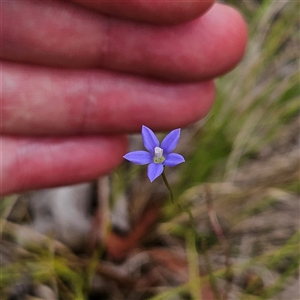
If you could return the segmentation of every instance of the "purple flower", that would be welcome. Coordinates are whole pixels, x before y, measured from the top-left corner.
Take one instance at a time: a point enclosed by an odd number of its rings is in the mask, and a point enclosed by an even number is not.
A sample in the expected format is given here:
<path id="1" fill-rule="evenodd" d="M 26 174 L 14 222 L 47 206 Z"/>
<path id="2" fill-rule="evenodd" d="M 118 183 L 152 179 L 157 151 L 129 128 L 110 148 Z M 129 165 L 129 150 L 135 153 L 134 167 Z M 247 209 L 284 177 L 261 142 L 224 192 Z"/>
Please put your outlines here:
<path id="1" fill-rule="evenodd" d="M 141 165 L 149 164 L 148 167 L 148 176 L 151 182 L 161 175 L 164 169 L 164 166 L 172 167 L 184 162 L 185 161 L 182 155 L 175 153 L 171 153 L 177 145 L 180 137 L 180 129 L 176 129 L 172 131 L 162 140 L 161 144 L 151 129 L 143 125 L 142 128 L 142 135 L 144 146 L 147 151 L 135 151 L 127 153 L 124 157 L 127 160 L 136 164 Z"/>

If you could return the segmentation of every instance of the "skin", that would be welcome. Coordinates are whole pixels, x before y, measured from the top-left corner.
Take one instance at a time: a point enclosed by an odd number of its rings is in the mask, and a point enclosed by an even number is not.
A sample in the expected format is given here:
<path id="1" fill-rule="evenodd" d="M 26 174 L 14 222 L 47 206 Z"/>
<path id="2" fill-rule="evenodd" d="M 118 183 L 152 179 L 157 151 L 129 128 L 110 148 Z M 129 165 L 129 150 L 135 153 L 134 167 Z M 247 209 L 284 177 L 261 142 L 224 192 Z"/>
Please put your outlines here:
<path id="1" fill-rule="evenodd" d="M 2 158 L 0 195 L 33 189 L 74 183 L 91 180 L 109 172 L 119 164 L 127 150 L 126 134 L 140 131 L 143 124 L 154 130 L 169 130 L 191 124 L 206 115 L 212 105 L 215 92 L 212 79 L 231 70 L 241 59 L 245 51 L 247 32 L 244 21 L 237 11 L 227 6 L 206 1 L 152 1 L 150 6 L 148 0 L 134 1 L 26 1 L 8 1 L 2 3 L 1 58 L 2 85 L 1 104 L 1 142 Z"/>

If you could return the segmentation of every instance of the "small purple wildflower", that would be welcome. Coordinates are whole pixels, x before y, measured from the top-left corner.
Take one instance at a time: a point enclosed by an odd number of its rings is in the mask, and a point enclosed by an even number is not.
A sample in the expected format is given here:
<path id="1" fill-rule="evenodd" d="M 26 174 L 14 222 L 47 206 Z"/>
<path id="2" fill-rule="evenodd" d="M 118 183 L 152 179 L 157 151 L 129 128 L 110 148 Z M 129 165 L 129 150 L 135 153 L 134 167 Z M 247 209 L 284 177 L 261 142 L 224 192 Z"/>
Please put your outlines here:
<path id="1" fill-rule="evenodd" d="M 178 143 L 180 136 L 180 129 L 176 129 L 172 131 L 162 140 L 161 144 L 151 129 L 143 125 L 142 128 L 142 135 L 144 146 L 148 151 L 135 151 L 127 153 L 124 158 L 131 162 L 139 165 L 143 165 L 148 164 L 148 177 L 151 182 L 161 175 L 164 169 L 164 166 L 172 167 L 184 162 L 185 161 L 182 155 L 175 153 L 171 153 L 176 147 Z"/>

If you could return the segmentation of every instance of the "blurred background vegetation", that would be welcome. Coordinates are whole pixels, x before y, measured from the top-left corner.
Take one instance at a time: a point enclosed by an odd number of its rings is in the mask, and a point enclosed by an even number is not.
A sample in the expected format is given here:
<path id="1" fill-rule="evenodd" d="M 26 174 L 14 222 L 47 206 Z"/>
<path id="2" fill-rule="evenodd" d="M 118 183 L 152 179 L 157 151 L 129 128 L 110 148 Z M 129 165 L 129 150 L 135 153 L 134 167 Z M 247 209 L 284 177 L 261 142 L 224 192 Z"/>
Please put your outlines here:
<path id="1" fill-rule="evenodd" d="M 168 196 L 161 181 L 150 186 L 146 181 L 144 170 L 139 167 L 123 165 L 111 177 L 111 205 L 106 208 L 109 214 L 122 195 L 131 198 L 130 210 L 131 218 L 136 227 L 145 229 L 142 241 L 136 244 L 132 242 L 142 238 L 138 233 L 136 240 L 128 238 L 139 250 L 132 249 L 118 262 L 107 255 L 111 247 L 118 250 L 121 241 L 115 238 L 107 250 L 102 246 L 94 247 L 91 255 L 76 253 L 53 237 L 40 234 L 23 225 L 27 219 L 22 215 L 17 222 L 12 222 L 10 216 L 14 211 L 19 196 L 6 197 L 0 204 L 1 222 L 1 257 L 10 257 L 9 262 L 2 260 L 0 283 L 2 299 L 153 299 L 196 299 L 270 299 L 293 300 L 299 299 L 299 143 L 300 112 L 299 57 L 300 44 L 299 37 L 299 1 L 272 1 L 244 0 L 238 1 L 225 1 L 241 10 L 249 26 L 249 41 L 245 57 L 236 69 L 216 81 L 217 97 L 214 107 L 207 117 L 183 132 L 179 152 L 185 155 L 186 163 L 174 170 L 167 171 L 177 199 L 182 206 L 190 208 L 196 222 L 198 232 L 195 246 L 190 234 L 191 225 L 187 216 L 167 201 Z M 155 227 L 147 228 L 147 218 L 153 215 L 140 212 L 151 203 L 160 203 L 159 210 L 163 212 Z M 157 215 L 156 205 L 150 206 L 149 211 Z M 200 264 L 200 276 L 198 270 Z"/>

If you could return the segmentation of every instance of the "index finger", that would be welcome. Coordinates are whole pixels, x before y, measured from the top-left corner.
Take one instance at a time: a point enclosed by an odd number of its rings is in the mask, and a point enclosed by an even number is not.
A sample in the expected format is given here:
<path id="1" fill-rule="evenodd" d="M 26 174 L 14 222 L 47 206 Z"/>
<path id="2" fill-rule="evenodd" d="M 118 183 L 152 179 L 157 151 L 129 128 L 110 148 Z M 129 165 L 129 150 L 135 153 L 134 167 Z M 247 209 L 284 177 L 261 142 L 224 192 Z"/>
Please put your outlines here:
<path id="1" fill-rule="evenodd" d="M 72 3 L 59 3 L 55 1 L 32 1 L 9 1 L 2 4 L 2 26 L 0 32 L 0 37 L 2 41 L 0 57 L 5 60 L 62 68 L 99 68 L 177 81 L 197 81 L 210 79 L 225 73 L 238 63 L 242 57 L 246 46 L 247 34 L 245 23 L 240 14 L 230 7 L 219 4 L 214 5 L 204 16 L 193 21 L 178 25 L 170 26 L 158 26 L 151 24 L 144 24 L 111 18 L 83 9 Z"/>

